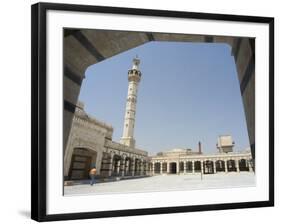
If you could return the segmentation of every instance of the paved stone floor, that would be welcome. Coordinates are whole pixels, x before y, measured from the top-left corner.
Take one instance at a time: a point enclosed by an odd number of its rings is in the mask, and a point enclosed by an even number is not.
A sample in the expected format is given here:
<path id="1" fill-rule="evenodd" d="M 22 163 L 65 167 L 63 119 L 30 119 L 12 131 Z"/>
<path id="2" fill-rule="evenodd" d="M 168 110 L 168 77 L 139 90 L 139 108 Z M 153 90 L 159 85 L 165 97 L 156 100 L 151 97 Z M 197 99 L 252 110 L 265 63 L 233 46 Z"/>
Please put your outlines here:
<path id="1" fill-rule="evenodd" d="M 204 175 L 201 181 L 201 174 L 174 175 L 161 175 L 143 178 L 126 180 L 116 181 L 115 182 L 99 183 L 93 186 L 83 184 L 85 185 L 66 186 L 64 189 L 64 195 L 74 195 L 97 194 L 127 193 L 138 192 L 165 191 L 174 190 L 191 190 L 198 189 L 219 188 L 242 187 L 246 187 L 255 186 L 255 177 L 254 173 L 244 172 L 238 173 L 230 173 L 226 174 L 224 173 Z"/>

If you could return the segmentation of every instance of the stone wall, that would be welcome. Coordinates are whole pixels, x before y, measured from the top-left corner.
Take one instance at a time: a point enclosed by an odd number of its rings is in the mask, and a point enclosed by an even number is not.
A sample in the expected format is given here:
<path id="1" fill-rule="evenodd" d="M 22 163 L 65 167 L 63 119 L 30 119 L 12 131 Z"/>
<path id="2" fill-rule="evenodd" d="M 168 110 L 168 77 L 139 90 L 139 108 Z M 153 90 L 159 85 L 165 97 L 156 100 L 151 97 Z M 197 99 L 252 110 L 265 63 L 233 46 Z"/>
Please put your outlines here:
<path id="1" fill-rule="evenodd" d="M 116 142 L 112 141 L 113 128 L 109 125 L 94 118 L 88 115 L 84 110 L 84 105 L 79 102 L 76 107 L 75 113 L 73 118 L 69 136 L 66 149 L 64 153 L 64 173 L 65 179 L 69 179 L 70 172 L 72 174 L 73 161 L 74 155 L 77 156 L 81 154 L 76 154 L 83 149 L 88 151 L 83 154 L 88 155 L 94 155 L 91 161 L 91 165 L 95 165 L 97 169 L 97 175 L 107 176 L 111 176 L 113 157 L 117 156 L 123 159 L 128 159 L 135 162 L 135 160 L 144 161 L 148 159 L 148 154 L 146 151 L 129 147 Z M 79 166 L 77 161 L 76 167 Z M 89 163 L 87 168 L 84 169 L 89 169 Z M 74 172 L 78 173 L 77 171 Z"/>

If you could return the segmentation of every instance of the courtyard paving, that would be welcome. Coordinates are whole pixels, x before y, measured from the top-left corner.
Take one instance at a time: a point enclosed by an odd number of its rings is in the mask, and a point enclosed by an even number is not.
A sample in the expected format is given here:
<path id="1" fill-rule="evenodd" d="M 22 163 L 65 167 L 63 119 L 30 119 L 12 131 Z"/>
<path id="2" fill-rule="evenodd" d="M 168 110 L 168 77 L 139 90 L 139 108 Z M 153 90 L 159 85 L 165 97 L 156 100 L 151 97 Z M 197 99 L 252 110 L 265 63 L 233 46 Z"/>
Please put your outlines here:
<path id="1" fill-rule="evenodd" d="M 85 184 L 70 186 L 65 186 L 64 191 L 64 195 L 78 195 L 101 194 L 123 193 L 144 192 L 159 191 L 182 190 L 209 189 L 210 188 L 223 188 L 244 187 L 248 187 L 255 186 L 255 177 L 254 173 L 246 172 L 242 172 L 238 173 L 223 173 L 203 175 L 201 180 L 201 174 L 173 175 L 160 175 L 149 177 L 111 182 L 99 183 L 92 186 Z"/>

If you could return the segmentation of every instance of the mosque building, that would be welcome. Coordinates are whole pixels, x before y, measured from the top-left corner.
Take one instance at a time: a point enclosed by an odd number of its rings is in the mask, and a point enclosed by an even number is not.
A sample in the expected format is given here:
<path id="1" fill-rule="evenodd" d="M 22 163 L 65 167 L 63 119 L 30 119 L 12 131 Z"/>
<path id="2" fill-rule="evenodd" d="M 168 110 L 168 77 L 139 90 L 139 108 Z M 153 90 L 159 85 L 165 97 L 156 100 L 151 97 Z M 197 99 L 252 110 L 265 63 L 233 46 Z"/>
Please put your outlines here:
<path id="1" fill-rule="evenodd" d="M 229 172 L 252 172 L 252 158 L 250 148 L 240 152 L 234 152 L 233 148 L 235 144 L 230 135 L 223 135 L 218 137 L 217 146 L 218 152 L 213 154 L 204 154 L 201 142 L 198 143 L 198 150 L 186 149 L 178 148 L 167 151 L 160 152 L 153 156 L 149 156 L 146 150 L 136 148 L 136 141 L 134 138 L 134 128 L 136 119 L 137 93 L 142 74 L 139 67 L 140 59 L 134 57 L 132 67 L 128 72 L 128 91 L 124 121 L 123 134 L 119 143 L 112 140 L 113 131 L 113 127 L 87 114 L 84 110 L 84 104 L 79 101 L 76 107 L 64 155 L 64 180 L 81 180 L 89 178 L 88 174 L 90 169 L 94 166 L 97 170 L 97 176 L 100 178 L 115 178 L 122 179 L 155 175 L 178 174 L 194 174 L 198 173 L 205 174 L 214 174 L 220 172 L 228 173 Z"/>

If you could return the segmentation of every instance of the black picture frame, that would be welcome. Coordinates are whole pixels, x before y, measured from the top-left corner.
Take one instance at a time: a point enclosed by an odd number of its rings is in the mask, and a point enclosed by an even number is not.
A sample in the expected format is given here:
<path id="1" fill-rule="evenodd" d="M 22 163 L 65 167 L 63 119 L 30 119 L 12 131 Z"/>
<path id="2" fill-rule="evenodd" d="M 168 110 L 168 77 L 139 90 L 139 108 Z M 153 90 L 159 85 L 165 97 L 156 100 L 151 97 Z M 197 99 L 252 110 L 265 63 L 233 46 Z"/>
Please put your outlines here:
<path id="1" fill-rule="evenodd" d="M 31 107 L 32 132 L 31 177 L 32 175 L 31 186 L 31 218 L 37 221 L 71 220 L 78 219 L 141 215 L 187 212 L 230 209 L 247 208 L 274 206 L 274 18 L 265 17 L 217 14 L 176 11 L 169 11 L 145 9 L 111 7 L 65 4 L 43 3 L 32 4 L 31 30 L 32 40 L 31 56 L 32 62 L 31 69 L 32 67 L 32 109 Z M 265 201 L 261 201 L 237 203 L 230 203 L 206 205 L 167 207 L 106 211 L 75 213 L 46 215 L 46 147 L 47 143 L 46 132 L 47 127 L 46 80 L 46 21 L 46 14 L 48 10 L 84 12 L 95 12 L 117 14 L 161 17 L 202 19 L 207 20 L 262 23 L 269 25 L 269 123 L 269 184 L 269 200 Z"/>

